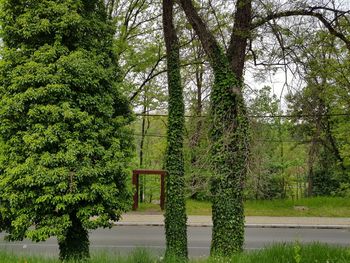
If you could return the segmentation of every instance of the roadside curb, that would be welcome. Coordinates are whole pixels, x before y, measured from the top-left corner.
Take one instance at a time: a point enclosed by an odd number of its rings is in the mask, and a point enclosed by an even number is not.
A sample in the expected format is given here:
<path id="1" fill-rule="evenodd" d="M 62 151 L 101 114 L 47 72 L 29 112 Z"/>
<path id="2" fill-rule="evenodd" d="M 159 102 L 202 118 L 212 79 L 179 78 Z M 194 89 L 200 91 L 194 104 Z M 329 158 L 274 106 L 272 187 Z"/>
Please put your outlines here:
<path id="1" fill-rule="evenodd" d="M 297 224 L 246 224 L 245 227 L 248 228 L 282 228 L 301 229 L 342 229 L 346 230 L 346 229 L 350 230 L 350 225 L 325 225 L 317 224 L 319 225 Z"/>
<path id="2" fill-rule="evenodd" d="M 320 224 L 316 225 L 306 224 L 245 224 L 245 228 L 280 228 L 301 229 L 339 229 L 350 230 L 350 225 L 324 225 Z M 115 227 L 116 226 L 164 226 L 164 222 L 114 222 Z M 190 227 L 211 227 L 214 225 L 211 223 L 188 223 L 187 226 Z"/>

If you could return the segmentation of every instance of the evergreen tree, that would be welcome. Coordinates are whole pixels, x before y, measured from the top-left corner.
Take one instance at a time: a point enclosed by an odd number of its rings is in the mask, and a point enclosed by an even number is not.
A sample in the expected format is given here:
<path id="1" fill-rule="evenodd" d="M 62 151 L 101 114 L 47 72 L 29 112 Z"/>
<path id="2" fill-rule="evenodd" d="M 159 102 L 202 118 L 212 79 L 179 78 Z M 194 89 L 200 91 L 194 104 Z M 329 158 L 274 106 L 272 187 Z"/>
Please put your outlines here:
<path id="1" fill-rule="evenodd" d="M 61 260 L 81 259 L 89 256 L 88 229 L 111 226 L 111 220 L 118 220 L 122 212 L 126 210 L 129 204 L 130 194 L 126 186 L 126 166 L 133 150 L 131 140 L 126 126 L 132 119 L 127 101 L 118 90 L 118 68 L 112 51 L 113 29 L 107 18 L 103 0 L 66 0 L 18 1 L 3 0 L 1 4 L 1 26 L 4 45 L 1 56 L 0 75 L 0 135 L 4 143 L 0 171 L 0 230 L 8 232 L 8 240 L 21 240 L 26 237 L 34 241 L 42 241 L 54 235 L 58 238 Z"/>

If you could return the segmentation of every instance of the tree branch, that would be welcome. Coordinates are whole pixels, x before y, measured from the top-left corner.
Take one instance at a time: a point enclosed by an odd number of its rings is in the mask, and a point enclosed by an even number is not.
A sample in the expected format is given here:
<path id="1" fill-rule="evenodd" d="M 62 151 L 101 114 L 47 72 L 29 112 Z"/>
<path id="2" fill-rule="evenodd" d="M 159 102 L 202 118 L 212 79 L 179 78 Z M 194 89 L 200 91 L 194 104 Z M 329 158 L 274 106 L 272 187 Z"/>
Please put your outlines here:
<path id="1" fill-rule="evenodd" d="M 223 44 L 225 48 L 225 51 L 227 51 L 227 45 L 226 47 L 225 37 L 221 27 L 219 19 L 217 15 L 217 13 L 212 3 L 212 0 L 209 0 L 209 5 L 212 10 L 211 10 L 213 14 L 217 24 L 220 36 L 222 39 Z"/>
<path id="2" fill-rule="evenodd" d="M 217 60 L 216 55 L 217 53 L 220 49 L 220 47 L 216 40 L 212 34 L 207 28 L 202 19 L 193 5 L 192 0 L 180 0 L 180 2 L 181 6 L 184 11 L 189 22 L 195 31 L 199 38 L 206 53 L 209 58 L 211 63 L 212 63 Z"/>
<path id="3" fill-rule="evenodd" d="M 293 10 L 285 11 L 277 13 L 270 14 L 263 18 L 251 24 L 251 29 L 254 29 L 263 25 L 271 20 L 280 18 L 284 17 L 297 16 L 309 16 L 317 18 L 326 28 L 329 32 L 331 34 L 343 41 L 346 45 L 347 48 L 350 52 L 350 40 L 342 33 L 336 30 L 328 20 L 320 13 L 315 12 L 316 9 L 310 7 L 310 9 L 306 10 L 305 9 L 297 10 Z M 319 6 L 315 8 L 319 9 Z"/>
<path id="4" fill-rule="evenodd" d="M 252 17 L 252 0 L 238 0 L 236 6 L 236 11 L 234 21 L 234 25 L 231 36 L 229 47 L 227 53 L 228 58 L 232 69 L 235 75 L 239 80 L 243 80 L 243 73 L 246 53 L 247 43 L 248 39 L 250 36 Z"/>
<path id="5" fill-rule="evenodd" d="M 137 95 L 141 92 L 144 86 L 151 80 L 157 76 L 164 72 L 164 71 L 159 72 L 155 73 L 154 73 L 160 63 L 165 57 L 166 56 L 159 56 L 158 60 L 156 62 L 153 66 L 151 70 L 144 81 L 143 82 L 139 87 L 133 94 L 130 98 L 129 101 L 133 101 Z M 160 54 L 160 51 L 159 52 Z"/>

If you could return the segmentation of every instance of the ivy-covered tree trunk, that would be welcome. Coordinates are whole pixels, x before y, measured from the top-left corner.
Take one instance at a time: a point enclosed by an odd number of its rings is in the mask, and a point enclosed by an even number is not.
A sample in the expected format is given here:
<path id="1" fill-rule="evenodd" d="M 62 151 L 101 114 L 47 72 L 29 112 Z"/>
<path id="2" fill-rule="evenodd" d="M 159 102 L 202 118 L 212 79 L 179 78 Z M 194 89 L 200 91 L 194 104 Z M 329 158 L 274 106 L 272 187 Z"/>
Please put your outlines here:
<path id="1" fill-rule="evenodd" d="M 221 63 L 213 63 L 214 75 L 215 78 L 211 96 L 211 111 L 210 115 L 211 121 L 210 137 L 211 141 L 211 163 L 213 171 L 211 184 L 212 202 L 212 215 L 213 225 L 211 249 L 211 255 L 218 255 L 229 256 L 234 253 L 242 250 L 244 242 L 244 223 L 243 190 L 246 174 L 247 152 L 247 144 L 248 122 L 246 116 L 244 103 L 242 94 L 235 91 L 240 84 L 232 72 L 226 57 L 221 53 Z"/>
<path id="2" fill-rule="evenodd" d="M 243 71 L 247 41 L 249 34 L 251 19 L 251 0 L 238 0 L 236 6 L 235 23 L 231 37 L 230 46 L 226 55 L 212 34 L 207 28 L 194 7 L 192 1 L 180 0 L 181 5 L 189 21 L 199 38 L 212 66 L 214 77 L 214 83 L 211 93 L 211 109 L 210 116 L 212 125 L 210 129 L 211 149 L 212 181 L 211 180 L 213 230 L 212 234 L 211 255 L 229 256 L 243 249 L 244 239 L 244 223 L 243 190 L 245 179 L 248 154 L 248 122 L 244 100 L 242 92 Z"/>
<path id="3" fill-rule="evenodd" d="M 62 261 L 66 259 L 81 260 L 89 257 L 89 237 L 87 229 L 84 228 L 81 221 L 77 218 L 75 210 L 70 216 L 71 226 L 66 229 L 66 233 L 64 238 L 58 240 L 59 250 L 59 257 Z"/>
<path id="4" fill-rule="evenodd" d="M 19 1 L 3 0 L 1 4 L 0 17 L 3 45 L 0 63 L 0 140 L 3 144 L 3 152 L 0 162 L 0 231 L 7 231 L 9 240 L 20 240 L 28 238 L 34 241 L 43 241 L 52 236 L 56 236 L 59 244 L 61 260 L 82 259 L 89 256 L 88 229 L 111 226 L 111 222 L 119 219 L 122 212 L 127 210 L 130 205 L 131 195 L 126 185 L 127 173 L 126 167 L 133 153 L 131 135 L 126 127 L 132 119 L 127 99 L 120 94 L 118 80 L 118 68 L 113 51 L 113 26 L 108 20 L 103 0 L 75 1 Z"/>
<path id="5" fill-rule="evenodd" d="M 186 259 L 188 254 L 187 247 L 187 235 L 185 203 L 184 191 L 185 187 L 183 147 L 184 119 L 184 108 L 183 91 L 180 73 L 179 45 L 178 40 L 173 22 L 173 0 L 163 0 L 163 24 L 167 55 L 168 88 L 169 92 L 168 109 L 169 115 L 167 137 L 166 168 L 167 172 L 166 183 L 165 223 L 166 245 L 166 257 L 170 257 L 174 256 L 181 259 Z"/>

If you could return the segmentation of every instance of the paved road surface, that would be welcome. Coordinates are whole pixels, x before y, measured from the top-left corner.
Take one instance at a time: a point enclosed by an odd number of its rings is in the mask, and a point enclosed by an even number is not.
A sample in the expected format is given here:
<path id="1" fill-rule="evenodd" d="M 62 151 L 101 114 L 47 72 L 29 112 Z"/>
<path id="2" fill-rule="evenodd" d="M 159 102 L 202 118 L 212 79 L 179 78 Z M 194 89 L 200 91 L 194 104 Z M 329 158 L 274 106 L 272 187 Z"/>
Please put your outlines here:
<path id="1" fill-rule="evenodd" d="M 90 233 L 91 251 L 110 251 L 114 253 L 118 253 L 125 254 L 138 247 L 146 247 L 153 251 L 157 254 L 161 255 L 164 250 L 164 231 L 163 227 L 157 226 L 118 226 L 111 229 L 99 229 Z M 275 242 L 293 242 L 297 240 L 301 242 L 312 242 L 316 241 L 335 245 L 346 246 L 350 246 L 350 229 L 304 229 L 262 228 L 248 228 L 246 231 L 246 243 L 245 248 L 248 250 L 261 248 Z M 0 232 L 0 249 L 5 249 L 19 253 L 41 254 L 42 255 L 57 256 L 58 250 L 57 242 L 54 237 L 43 243 L 33 243 L 29 241 L 10 243 L 3 241 L 4 234 Z M 207 256 L 209 252 L 211 229 L 210 227 L 188 227 L 189 245 L 189 254 L 194 257 L 201 256 Z"/>

